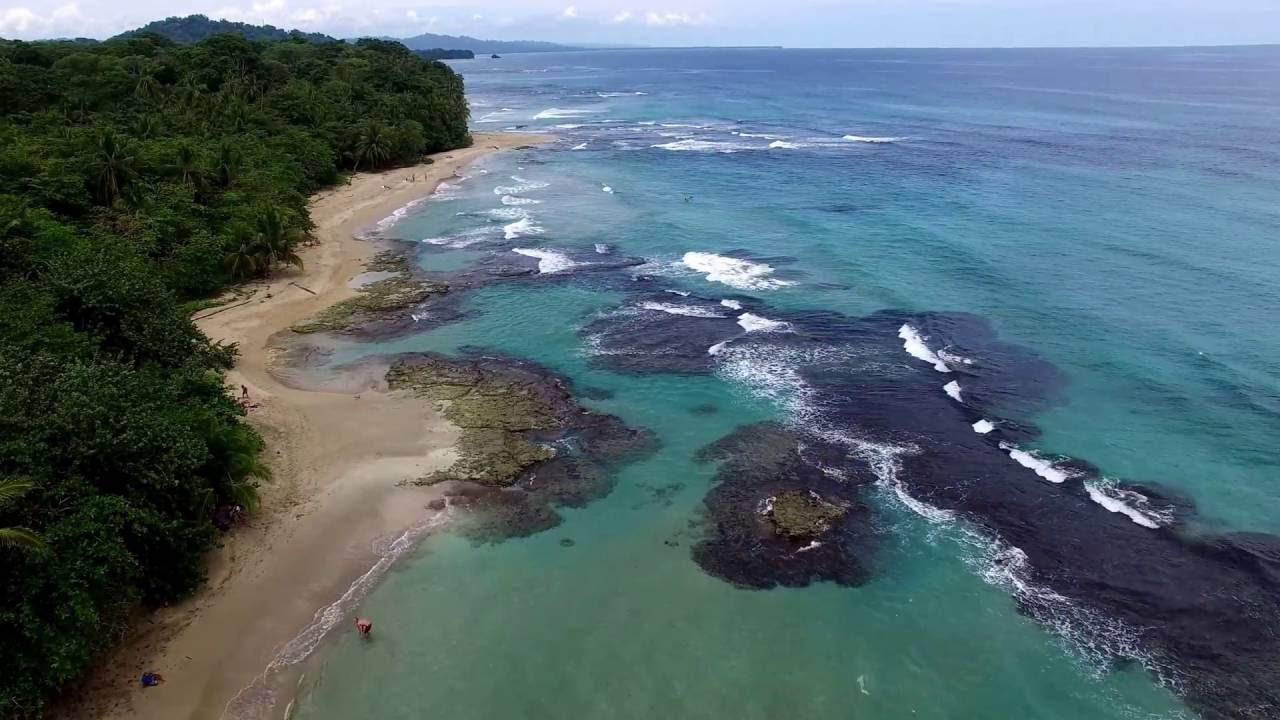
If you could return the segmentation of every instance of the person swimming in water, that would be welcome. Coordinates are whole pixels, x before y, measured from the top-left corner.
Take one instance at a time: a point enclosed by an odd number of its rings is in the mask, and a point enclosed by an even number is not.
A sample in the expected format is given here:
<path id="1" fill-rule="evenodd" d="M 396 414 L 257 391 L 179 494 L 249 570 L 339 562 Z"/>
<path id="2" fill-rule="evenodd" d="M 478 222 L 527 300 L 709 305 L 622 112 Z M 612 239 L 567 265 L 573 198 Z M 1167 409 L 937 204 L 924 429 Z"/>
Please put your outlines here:
<path id="1" fill-rule="evenodd" d="M 358 617 L 355 620 L 355 624 L 361 636 L 366 637 L 370 636 L 373 625 L 372 621 L 366 618 Z"/>

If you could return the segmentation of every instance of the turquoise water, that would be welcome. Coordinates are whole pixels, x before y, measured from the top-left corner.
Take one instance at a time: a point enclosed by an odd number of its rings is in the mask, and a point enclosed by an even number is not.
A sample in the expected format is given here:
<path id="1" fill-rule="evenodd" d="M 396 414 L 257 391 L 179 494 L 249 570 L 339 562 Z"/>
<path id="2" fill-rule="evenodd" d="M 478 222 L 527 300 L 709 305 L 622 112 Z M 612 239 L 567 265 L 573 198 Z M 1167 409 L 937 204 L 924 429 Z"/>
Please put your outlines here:
<path id="1" fill-rule="evenodd" d="M 1275 439 L 1280 436 L 1280 334 L 1274 330 L 1280 213 L 1280 50 L 1112 51 L 636 51 L 517 56 L 456 64 L 467 80 L 476 130 L 553 130 L 554 144 L 488 157 L 387 232 L 419 249 L 422 268 L 455 279 L 497 263 L 534 263 L 511 249 L 540 251 L 543 274 L 459 292 L 463 319 L 403 338 L 341 347 L 335 362 L 391 352 L 488 348 L 535 361 L 609 398 L 582 402 L 658 434 L 659 451 L 621 467 L 614 492 L 582 509 L 565 509 L 561 526 L 531 537 L 478 547 L 448 534 L 431 537 L 369 596 L 360 612 L 378 620 L 374 643 L 341 636 L 312 660 L 296 718 L 676 717 L 681 718 L 1111 718 L 1232 717 L 1234 699 L 1195 690 L 1211 674 L 1151 629 L 1196 612 L 1196 600 L 1170 608 L 1187 578 L 1219 572 L 1192 543 L 1238 531 L 1280 533 Z M 717 465 L 696 462 L 697 450 L 759 420 L 811 424 L 886 442 L 937 443 L 942 463 L 881 476 L 865 494 L 878 538 L 867 583 L 748 591 L 707 573 L 690 557 Z M 944 334 L 961 348 L 979 348 L 947 322 L 965 312 L 1058 370 L 1060 383 L 1024 380 L 984 397 L 983 370 L 959 368 L 969 414 L 950 421 L 942 376 L 903 350 L 894 321 L 869 372 L 909 379 L 838 406 L 813 374 L 807 396 L 783 366 L 809 333 L 836 349 L 843 322 L 884 311 L 906 314 L 936 354 Z M 632 322 L 642 285 L 676 303 L 716 303 L 737 298 L 754 314 L 789 322 L 789 331 L 745 333 L 704 372 L 679 372 L 656 355 L 642 373 L 617 366 L 613 340 L 583 329 L 593 323 Z M 1181 500 L 1148 529 L 1087 499 L 1081 477 L 1141 484 Z M 1125 567 L 1152 584 L 1122 599 L 1061 556 L 1071 554 Z M 1057 486 L 1003 456 L 997 438 L 1068 469 L 1061 455 L 1097 466 Z M 1004 465 L 967 465 L 973 413 L 998 420 L 985 451 Z M 1004 484 L 984 496 L 947 490 L 950 474 Z M 1020 365 L 992 347 L 975 360 L 1012 378 Z M 1027 600 L 1052 596 L 1081 612 L 1047 612 Z M 604 271 L 591 263 L 621 255 L 646 264 Z M 1030 576 L 1007 563 L 1011 543 L 1030 556 Z M 1246 682 L 1259 718 L 1272 690 Z M 1265 595 L 1270 580 L 1223 575 Z M 1273 609 L 1263 603 L 1253 620 L 1264 634 Z M 1025 492 L 1047 493 L 1039 506 L 1013 503 Z M 1025 507 L 1046 507 L 1058 525 L 1025 514 Z M 1280 654 L 1265 647 L 1244 663 Z"/>

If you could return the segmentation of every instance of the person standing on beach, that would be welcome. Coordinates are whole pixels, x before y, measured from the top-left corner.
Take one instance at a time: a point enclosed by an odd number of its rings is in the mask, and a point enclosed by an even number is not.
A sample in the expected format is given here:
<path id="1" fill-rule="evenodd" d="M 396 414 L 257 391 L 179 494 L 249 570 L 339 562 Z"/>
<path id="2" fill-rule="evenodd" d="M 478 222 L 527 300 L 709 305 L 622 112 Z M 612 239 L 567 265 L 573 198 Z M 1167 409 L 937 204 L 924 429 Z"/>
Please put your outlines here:
<path id="1" fill-rule="evenodd" d="M 361 636 L 366 637 L 370 636 L 373 625 L 372 621 L 366 618 L 358 617 L 355 620 L 355 624 Z"/>

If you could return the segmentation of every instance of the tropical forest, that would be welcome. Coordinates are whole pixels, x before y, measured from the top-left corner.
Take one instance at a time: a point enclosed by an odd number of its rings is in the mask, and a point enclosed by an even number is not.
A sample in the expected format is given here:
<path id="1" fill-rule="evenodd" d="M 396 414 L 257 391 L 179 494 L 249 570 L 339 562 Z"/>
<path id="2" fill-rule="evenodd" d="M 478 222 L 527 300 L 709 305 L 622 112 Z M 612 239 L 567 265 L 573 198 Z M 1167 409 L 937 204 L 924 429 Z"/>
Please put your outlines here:
<path id="1" fill-rule="evenodd" d="M 233 285 L 301 263 L 298 247 L 309 240 L 307 196 L 358 171 L 421 161 L 424 154 L 470 144 L 461 77 L 389 41 L 315 42 L 303 37 L 257 41 L 226 33 L 186 45 L 145 31 L 105 41 L 0 42 L 0 628 L 0 718 L 34 718 L 120 638 L 133 612 L 182 599 L 203 581 L 203 557 L 218 540 L 213 517 L 219 507 L 254 508 L 256 487 L 271 479 L 259 456 L 263 445 L 224 386 L 222 371 L 235 363 L 237 348 L 208 341 L 189 319 Z"/>

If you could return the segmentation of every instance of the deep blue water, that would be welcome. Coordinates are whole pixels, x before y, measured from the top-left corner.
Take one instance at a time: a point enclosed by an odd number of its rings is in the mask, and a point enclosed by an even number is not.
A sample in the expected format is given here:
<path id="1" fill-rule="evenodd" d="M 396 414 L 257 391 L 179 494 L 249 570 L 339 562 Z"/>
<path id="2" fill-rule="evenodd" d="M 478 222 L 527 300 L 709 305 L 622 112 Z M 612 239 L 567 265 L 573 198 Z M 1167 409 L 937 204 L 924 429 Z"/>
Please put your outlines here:
<path id="1" fill-rule="evenodd" d="M 1276 449 L 1280 433 L 1280 249 L 1280 48 L 1228 49 L 913 51 L 662 50 L 521 55 L 454 63 L 466 78 L 475 130 L 552 131 L 555 143 L 487 158 L 385 233 L 413 247 L 424 270 L 480 286 L 458 294 L 464 319 L 394 340 L 343 346 L 339 360 L 395 351 L 484 347 L 537 361 L 580 386 L 610 390 L 595 406 L 659 434 L 661 450 L 620 469 L 615 491 L 542 535 L 477 547 L 447 535 L 428 540 L 367 601 L 398 637 L 367 646 L 343 639 L 321 656 L 300 705 L 301 717 L 765 717 L 1277 717 L 1280 656 L 1280 485 Z M 749 458 L 767 437 L 744 427 L 764 420 L 789 430 L 806 452 L 795 477 L 824 476 L 867 512 L 863 527 L 786 566 L 717 532 L 733 480 L 765 467 Z M 732 435 L 739 461 L 700 462 L 700 449 Z M 535 267 L 542 273 L 494 281 L 494 271 Z"/>

